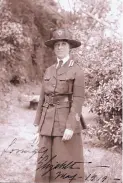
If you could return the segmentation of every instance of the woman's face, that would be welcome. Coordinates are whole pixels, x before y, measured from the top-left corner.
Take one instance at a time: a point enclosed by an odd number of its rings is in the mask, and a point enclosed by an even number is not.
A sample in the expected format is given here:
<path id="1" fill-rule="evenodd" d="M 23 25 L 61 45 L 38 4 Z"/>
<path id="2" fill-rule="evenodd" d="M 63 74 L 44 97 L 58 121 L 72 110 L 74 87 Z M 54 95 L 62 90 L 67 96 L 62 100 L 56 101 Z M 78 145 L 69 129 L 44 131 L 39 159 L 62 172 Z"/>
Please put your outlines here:
<path id="1" fill-rule="evenodd" d="M 68 55 L 70 51 L 70 47 L 69 43 L 68 43 L 65 41 L 59 41 L 55 43 L 54 46 L 54 51 L 57 57 L 61 59 L 62 59 Z"/>

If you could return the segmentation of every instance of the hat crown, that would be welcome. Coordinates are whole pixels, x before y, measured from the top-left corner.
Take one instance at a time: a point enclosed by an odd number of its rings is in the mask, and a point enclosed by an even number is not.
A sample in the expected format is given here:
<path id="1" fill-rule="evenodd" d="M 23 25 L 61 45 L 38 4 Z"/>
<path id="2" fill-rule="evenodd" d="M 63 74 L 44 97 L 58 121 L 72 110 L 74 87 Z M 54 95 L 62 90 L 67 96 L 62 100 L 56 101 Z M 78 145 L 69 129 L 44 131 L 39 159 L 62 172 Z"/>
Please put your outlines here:
<path id="1" fill-rule="evenodd" d="M 71 35 L 69 31 L 64 29 L 59 29 L 57 30 L 56 30 L 53 32 L 51 40 L 60 39 L 72 39 Z"/>
<path id="2" fill-rule="evenodd" d="M 65 28 L 61 29 L 63 28 L 59 29 L 58 29 L 54 31 L 53 32 L 49 41 L 48 39 L 45 43 L 45 45 L 53 49 L 54 48 L 54 44 L 58 41 L 63 41 L 64 40 L 68 42 L 70 44 L 71 48 L 76 48 L 80 46 L 81 44 L 81 42 L 74 39 L 72 39 L 72 35 L 68 29 L 63 29 Z"/>

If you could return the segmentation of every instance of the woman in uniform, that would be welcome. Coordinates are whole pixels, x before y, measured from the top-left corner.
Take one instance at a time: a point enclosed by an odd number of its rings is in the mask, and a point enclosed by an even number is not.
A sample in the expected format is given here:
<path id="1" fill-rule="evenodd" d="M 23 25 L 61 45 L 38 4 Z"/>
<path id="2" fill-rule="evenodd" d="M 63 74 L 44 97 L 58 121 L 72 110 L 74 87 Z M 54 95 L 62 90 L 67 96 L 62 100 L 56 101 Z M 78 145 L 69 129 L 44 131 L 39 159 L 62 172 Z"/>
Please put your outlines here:
<path id="1" fill-rule="evenodd" d="M 55 52 L 56 58 L 55 64 L 46 69 L 42 83 L 41 92 L 37 110 L 34 124 L 38 129 L 37 135 L 39 138 L 39 147 L 37 163 L 35 178 L 35 183 L 70 183 L 68 182 L 77 183 L 84 183 L 84 169 L 83 150 L 81 134 L 82 127 L 81 124 L 80 119 L 82 107 L 84 100 L 84 76 L 83 71 L 81 67 L 74 58 L 70 56 L 70 50 L 73 48 L 78 48 L 81 44 L 80 42 L 71 38 L 71 34 L 65 29 L 58 29 L 53 32 L 51 39 L 45 42 L 46 46 L 51 48 Z"/>

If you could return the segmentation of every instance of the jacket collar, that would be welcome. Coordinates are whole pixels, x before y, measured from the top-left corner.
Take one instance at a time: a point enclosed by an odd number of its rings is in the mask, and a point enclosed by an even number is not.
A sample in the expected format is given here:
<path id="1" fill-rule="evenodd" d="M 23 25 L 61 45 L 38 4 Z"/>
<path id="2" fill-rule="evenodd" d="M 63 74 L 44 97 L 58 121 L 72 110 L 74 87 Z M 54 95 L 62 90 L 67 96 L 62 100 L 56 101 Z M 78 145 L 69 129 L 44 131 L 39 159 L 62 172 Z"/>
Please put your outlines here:
<path id="1" fill-rule="evenodd" d="M 68 61 L 57 71 L 56 67 L 57 63 L 57 57 L 55 61 L 56 61 L 54 65 L 52 65 L 52 73 L 55 78 L 56 78 L 57 75 L 61 75 L 69 71 L 70 70 L 70 66 L 72 66 L 71 63 L 73 63 L 73 59 L 72 56 L 70 56 Z"/>
<path id="2" fill-rule="evenodd" d="M 68 54 L 65 58 L 61 59 L 57 58 L 57 62 L 56 69 L 58 67 L 59 63 L 60 59 L 61 60 L 63 61 L 63 65 L 62 66 L 70 59 L 70 55 Z"/>

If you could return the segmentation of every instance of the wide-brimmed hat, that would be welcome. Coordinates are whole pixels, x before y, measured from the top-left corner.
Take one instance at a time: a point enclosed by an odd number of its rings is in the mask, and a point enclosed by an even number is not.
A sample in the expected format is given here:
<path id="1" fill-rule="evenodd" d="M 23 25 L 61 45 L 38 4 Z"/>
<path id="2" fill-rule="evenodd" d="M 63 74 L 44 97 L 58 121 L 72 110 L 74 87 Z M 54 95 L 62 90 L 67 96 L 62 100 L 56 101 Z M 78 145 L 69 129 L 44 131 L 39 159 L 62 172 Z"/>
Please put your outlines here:
<path id="1" fill-rule="evenodd" d="M 81 44 L 81 42 L 73 39 L 72 40 L 72 36 L 70 32 L 66 29 L 58 29 L 54 31 L 53 30 L 52 37 L 51 39 L 46 41 L 45 44 L 47 46 L 51 48 L 54 48 L 54 44 L 58 41 L 66 41 L 70 44 L 71 48 L 76 48 L 80 46 Z"/>

